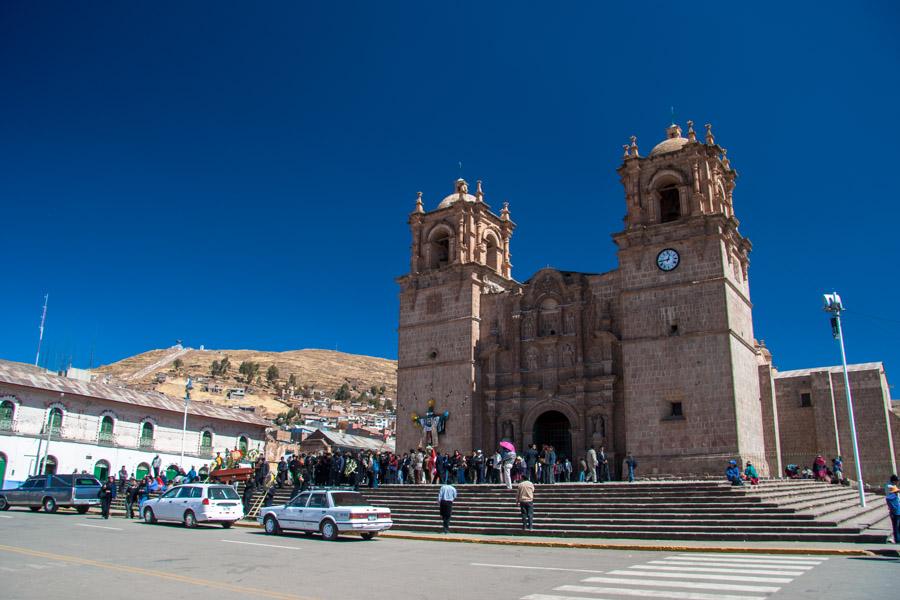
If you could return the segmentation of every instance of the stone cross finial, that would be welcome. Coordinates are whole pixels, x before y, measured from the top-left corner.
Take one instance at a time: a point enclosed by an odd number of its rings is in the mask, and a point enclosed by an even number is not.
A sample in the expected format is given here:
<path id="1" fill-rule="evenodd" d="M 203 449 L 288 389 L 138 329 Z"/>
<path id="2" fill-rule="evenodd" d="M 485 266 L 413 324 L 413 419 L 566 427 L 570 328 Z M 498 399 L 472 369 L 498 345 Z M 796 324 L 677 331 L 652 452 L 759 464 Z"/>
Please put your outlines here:
<path id="1" fill-rule="evenodd" d="M 630 138 L 631 144 L 629 149 L 630 149 L 631 156 L 635 157 L 639 156 L 637 143 L 636 140 L 636 136 L 632 135 Z"/>
<path id="2" fill-rule="evenodd" d="M 417 196 L 415 212 L 420 213 L 424 213 L 423 200 L 423 194 L 420 190 L 418 193 L 417 191 Z"/>
<path id="3" fill-rule="evenodd" d="M 482 188 L 482 182 L 481 180 L 477 180 L 476 185 L 476 197 L 477 201 L 482 202 L 483 202 L 483 196 L 484 196 Z"/>
<path id="4" fill-rule="evenodd" d="M 705 125 L 706 133 L 705 139 L 708 145 L 715 145 L 715 140 L 712 131 L 712 125 L 708 123 Z"/>
<path id="5" fill-rule="evenodd" d="M 688 130 L 688 138 L 690 142 L 696 142 L 696 135 L 695 131 L 693 127 L 693 121 L 689 120 L 688 122 L 687 120 Z"/>
<path id="6" fill-rule="evenodd" d="M 623 159 L 626 159 L 630 157 L 629 149 L 629 145 L 627 144 L 623 144 Z"/>
<path id="7" fill-rule="evenodd" d="M 722 148 L 722 156 L 721 160 L 723 165 L 726 170 L 730 170 L 731 169 L 730 165 L 730 161 L 727 157 L 727 149 Z"/>
<path id="8" fill-rule="evenodd" d="M 501 219 L 505 221 L 509 221 L 509 203 L 510 202 L 507 201 L 503 202 L 503 207 L 501 211 Z"/>

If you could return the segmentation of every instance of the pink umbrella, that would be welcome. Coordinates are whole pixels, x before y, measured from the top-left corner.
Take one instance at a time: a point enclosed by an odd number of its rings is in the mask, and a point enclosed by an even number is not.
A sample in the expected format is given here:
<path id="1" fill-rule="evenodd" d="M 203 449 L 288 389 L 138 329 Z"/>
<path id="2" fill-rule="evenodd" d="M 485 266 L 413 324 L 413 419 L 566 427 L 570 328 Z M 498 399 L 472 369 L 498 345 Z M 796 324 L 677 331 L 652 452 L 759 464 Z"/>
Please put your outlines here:
<path id="1" fill-rule="evenodd" d="M 513 444 L 511 442 L 505 441 L 500 441 L 499 446 L 508 450 L 511 452 L 515 452 L 515 448 Z"/>

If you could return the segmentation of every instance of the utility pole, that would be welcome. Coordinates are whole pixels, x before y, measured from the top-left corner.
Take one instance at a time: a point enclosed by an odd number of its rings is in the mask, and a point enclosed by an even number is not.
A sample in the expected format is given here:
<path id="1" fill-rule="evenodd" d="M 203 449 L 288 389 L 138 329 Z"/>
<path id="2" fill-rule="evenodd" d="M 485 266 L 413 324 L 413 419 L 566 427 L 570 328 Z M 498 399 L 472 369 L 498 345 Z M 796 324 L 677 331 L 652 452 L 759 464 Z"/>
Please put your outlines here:
<path id="1" fill-rule="evenodd" d="M 45 294 L 45 299 L 43 307 L 40 325 L 39 330 L 39 341 L 36 356 L 35 362 L 35 366 L 38 366 L 38 364 L 44 331 L 45 320 L 46 316 L 49 294 Z"/>
<path id="2" fill-rule="evenodd" d="M 190 392 L 192 389 L 192 379 L 188 377 L 185 387 L 184 409 L 182 438 L 181 443 L 181 464 L 179 465 L 183 470 L 184 466 L 185 444 L 186 431 L 187 415 L 190 400 Z"/>
<path id="3" fill-rule="evenodd" d="M 831 314 L 831 324 L 833 336 L 839 343 L 843 368 L 844 381 L 848 412 L 848 416 L 858 484 L 859 503 L 861 507 L 866 507 L 865 493 L 858 447 L 857 436 L 847 364 L 845 349 L 841 325 L 841 314 L 844 310 L 840 296 L 836 292 L 823 295 L 824 310 Z"/>

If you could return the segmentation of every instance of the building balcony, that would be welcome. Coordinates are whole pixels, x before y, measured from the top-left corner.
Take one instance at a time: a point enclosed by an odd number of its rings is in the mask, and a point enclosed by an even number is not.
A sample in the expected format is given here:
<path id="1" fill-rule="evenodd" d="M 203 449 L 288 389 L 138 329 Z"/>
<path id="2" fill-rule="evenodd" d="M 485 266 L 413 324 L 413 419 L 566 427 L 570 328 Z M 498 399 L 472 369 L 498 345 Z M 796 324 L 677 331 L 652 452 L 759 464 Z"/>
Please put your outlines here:
<path id="1" fill-rule="evenodd" d="M 9 418 L 0 418 L 0 431 L 13 431 L 13 420 L 10 416 Z"/>
<path id="2" fill-rule="evenodd" d="M 150 450 L 154 449 L 155 445 L 155 440 L 152 438 L 140 438 L 138 446 L 141 450 Z"/>
<path id="3" fill-rule="evenodd" d="M 98 444 L 105 446 L 111 446 L 115 445 L 115 437 L 113 433 L 100 432 L 98 438 Z"/>
<path id="4" fill-rule="evenodd" d="M 200 458 L 207 459 L 211 459 L 215 457 L 215 453 L 211 447 L 207 448 L 201 447 L 196 455 Z"/>

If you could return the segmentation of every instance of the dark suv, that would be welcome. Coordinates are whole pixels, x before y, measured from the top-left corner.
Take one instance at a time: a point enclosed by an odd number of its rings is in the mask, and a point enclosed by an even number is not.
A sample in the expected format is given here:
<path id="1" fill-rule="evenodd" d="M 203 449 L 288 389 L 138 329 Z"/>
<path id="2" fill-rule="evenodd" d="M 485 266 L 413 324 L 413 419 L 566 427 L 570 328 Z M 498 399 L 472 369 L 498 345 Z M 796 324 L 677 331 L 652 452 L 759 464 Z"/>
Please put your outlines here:
<path id="1" fill-rule="evenodd" d="M 86 513 L 90 507 L 100 503 L 98 496 L 101 485 L 97 479 L 90 475 L 47 475 L 31 476 L 17 489 L 0 491 L 0 510 L 7 510 L 12 506 L 28 506 L 33 512 L 43 508 L 46 512 L 53 513 L 60 507 L 72 507 L 82 514 Z"/>

